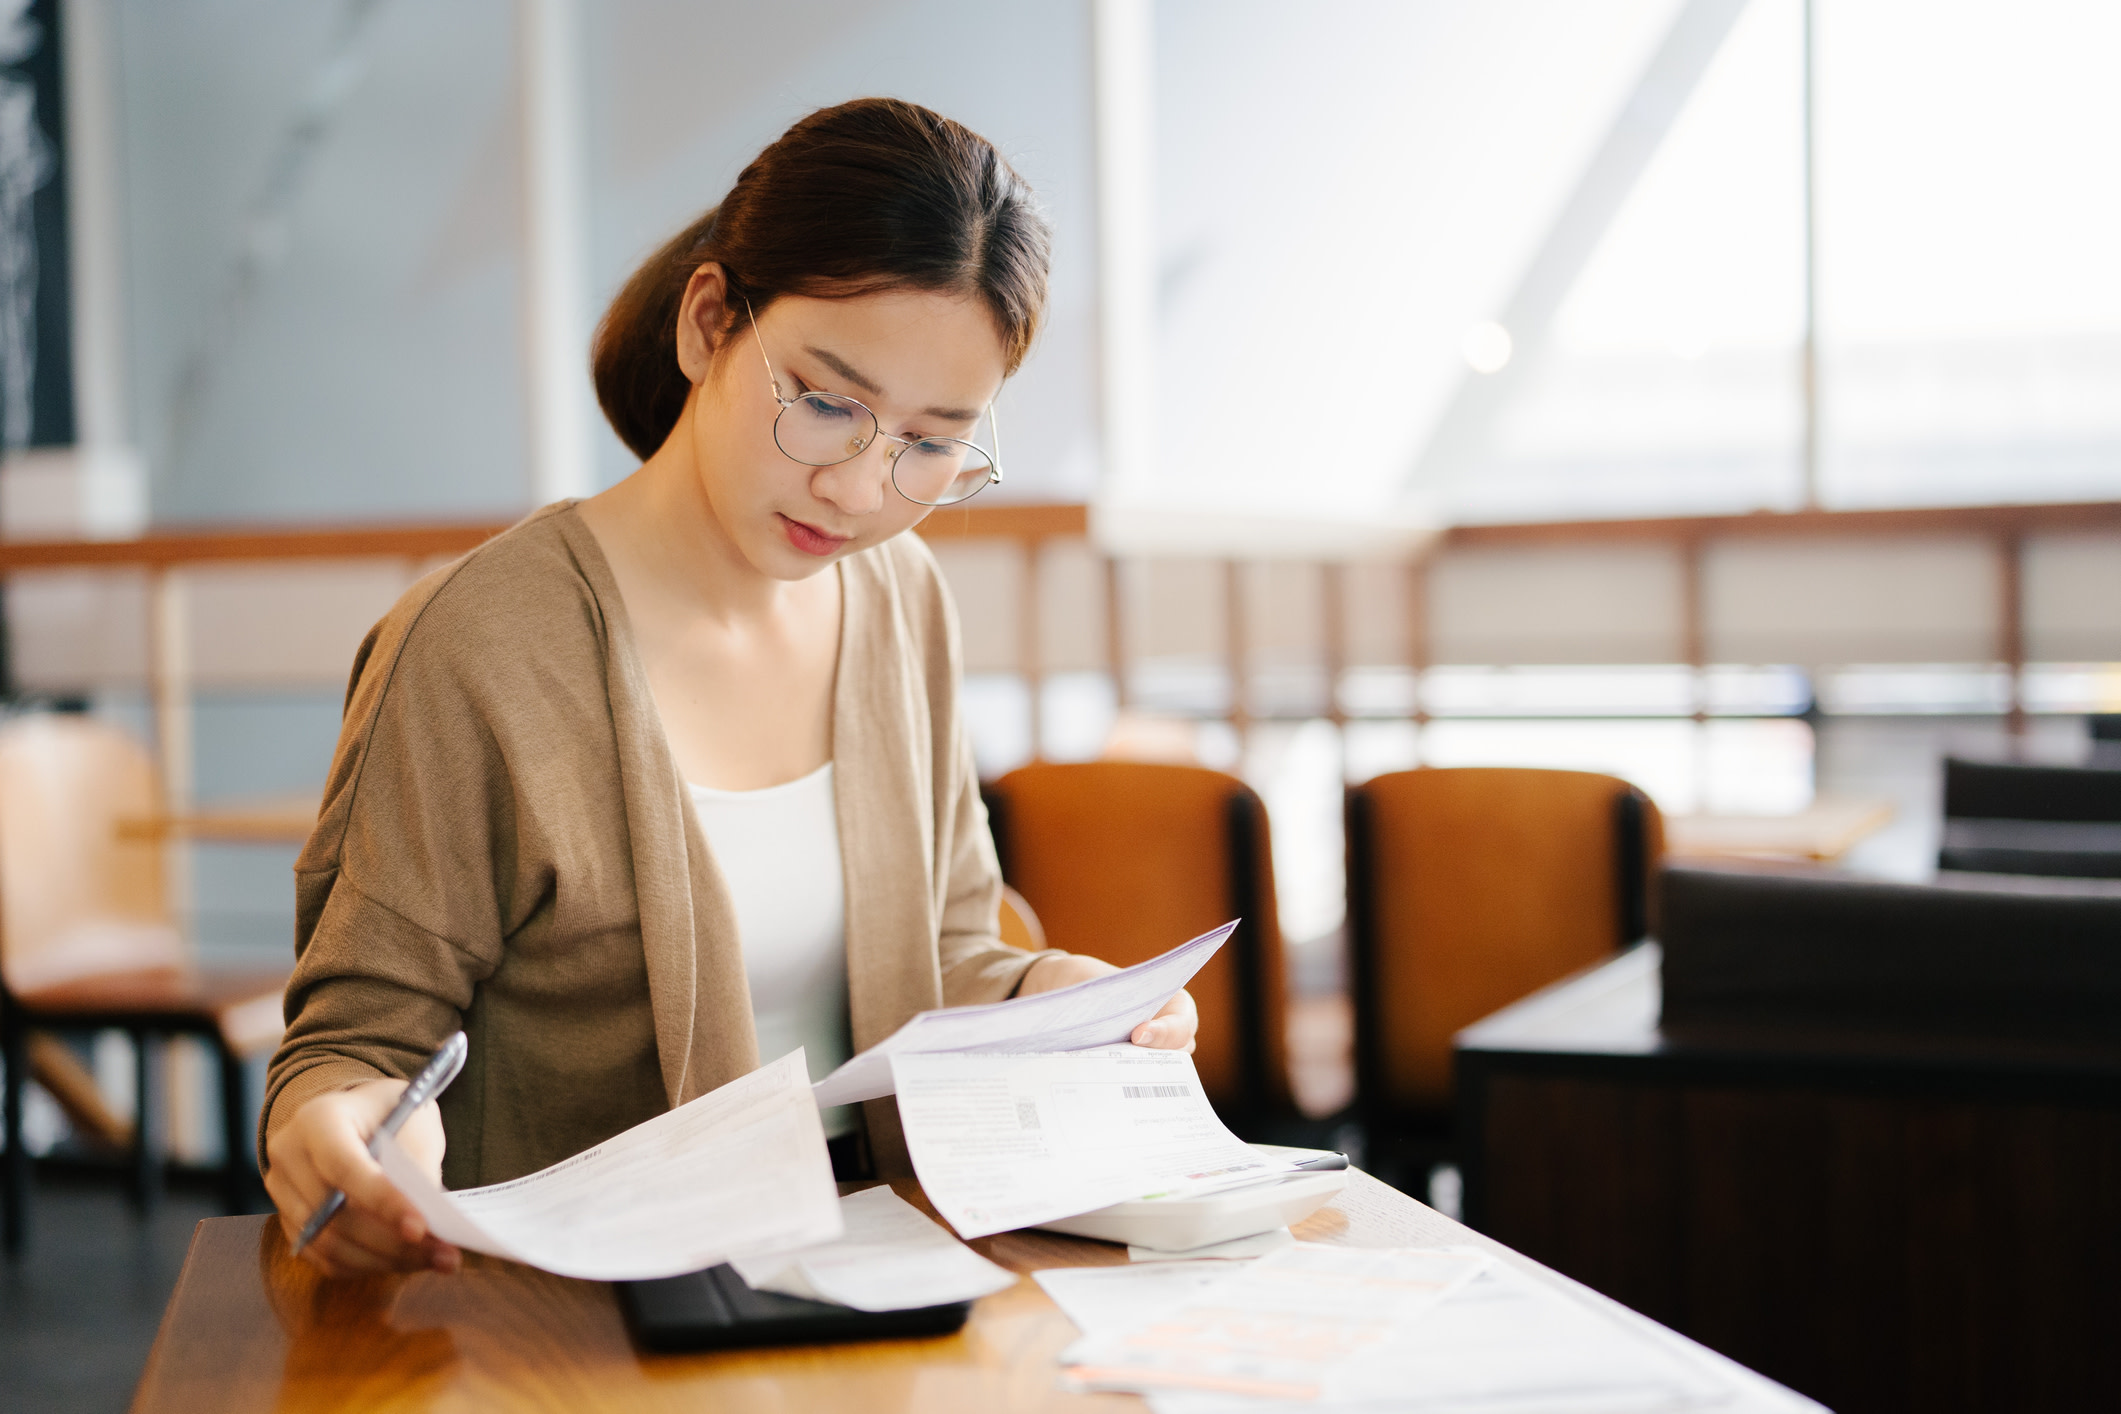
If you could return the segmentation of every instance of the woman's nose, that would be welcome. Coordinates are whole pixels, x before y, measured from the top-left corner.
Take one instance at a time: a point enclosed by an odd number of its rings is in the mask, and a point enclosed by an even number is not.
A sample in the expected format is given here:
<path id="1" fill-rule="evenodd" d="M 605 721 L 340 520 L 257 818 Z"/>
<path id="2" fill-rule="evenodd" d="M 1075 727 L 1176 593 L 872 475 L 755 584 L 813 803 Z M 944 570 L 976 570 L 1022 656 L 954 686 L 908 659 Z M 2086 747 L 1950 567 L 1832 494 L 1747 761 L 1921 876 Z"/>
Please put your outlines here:
<path id="1" fill-rule="evenodd" d="M 813 491 L 848 515 L 869 515 L 881 508 L 890 482 L 892 458 L 897 446 L 880 437 L 873 440 L 861 453 L 835 465 L 820 469 L 813 481 Z"/>

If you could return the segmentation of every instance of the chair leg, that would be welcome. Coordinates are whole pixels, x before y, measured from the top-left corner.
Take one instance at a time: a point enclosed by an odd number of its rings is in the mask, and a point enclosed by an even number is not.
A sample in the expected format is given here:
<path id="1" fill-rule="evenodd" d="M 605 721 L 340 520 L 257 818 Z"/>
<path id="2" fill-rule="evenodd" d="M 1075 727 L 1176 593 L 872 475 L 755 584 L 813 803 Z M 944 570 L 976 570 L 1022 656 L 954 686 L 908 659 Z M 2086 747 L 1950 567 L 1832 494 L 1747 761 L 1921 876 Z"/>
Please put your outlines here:
<path id="1" fill-rule="evenodd" d="M 162 1073 L 162 1039 L 158 1034 L 143 1030 L 132 1031 L 135 1065 L 135 1109 L 132 1154 L 132 1195 L 136 1210 L 143 1218 L 153 1213 L 158 1206 L 164 1189 L 162 1107 L 159 1103 Z"/>
<path id="2" fill-rule="evenodd" d="M 26 1032 L 22 1017 L 9 1000 L 0 1016 L 0 1035 L 4 1035 L 4 1122 L 6 1149 L 4 1168 L 4 1196 L 0 1196 L 0 1230 L 0 1243 L 10 1261 L 22 1253 L 26 1240 L 27 1212 L 32 1171 L 23 1136 L 23 1099 L 28 1067 Z"/>
<path id="3" fill-rule="evenodd" d="M 248 1118 L 246 1068 L 244 1060 L 217 1034 L 214 1041 L 219 1063 L 220 1095 L 224 1148 L 224 1207 L 227 1215 L 238 1216 L 252 1212 L 254 1179 Z"/>

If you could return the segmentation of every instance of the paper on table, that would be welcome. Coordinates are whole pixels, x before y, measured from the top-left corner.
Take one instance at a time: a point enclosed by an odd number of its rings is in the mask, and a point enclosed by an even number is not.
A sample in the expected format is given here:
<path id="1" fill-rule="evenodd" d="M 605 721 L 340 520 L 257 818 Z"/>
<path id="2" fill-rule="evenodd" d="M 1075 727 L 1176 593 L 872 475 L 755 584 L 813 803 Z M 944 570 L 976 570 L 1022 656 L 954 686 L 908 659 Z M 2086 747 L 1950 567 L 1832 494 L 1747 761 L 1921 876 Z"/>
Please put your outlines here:
<path id="1" fill-rule="evenodd" d="M 1643 1414 L 1652 1410 L 1699 1410 L 1730 1401 L 1732 1388 L 1698 1363 L 1604 1313 L 1497 1260 L 1422 1315 L 1326 1375 L 1318 1399 L 1259 1399 L 1226 1393 L 1161 1389 L 1146 1395 L 1157 1414 Z M 1083 1284 L 1067 1295 L 1048 1287 L 1055 1303 L 1092 1337 L 1163 1321 L 1192 1302 L 1223 1299 L 1210 1277 L 1141 1291 L 1141 1300 Z M 1157 1268 L 1092 1268 L 1092 1272 L 1156 1272 Z M 1817 1408 L 1792 1396 L 1789 1408 Z"/>
<path id="2" fill-rule="evenodd" d="M 921 1053 L 892 1056 L 901 1122 L 914 1168 L 930 1201 L 961 1236 L 970 1238 L 1072 1216 L 1122 1201 L 1231 1186 L 1295 1167 L 1293 1161 L 1265 1157 L 1229 1133 L 1206 1099 L 1191 1061 L 1183 1052 L 1122 1046 L 1053 1054 Z"/>
<path id="3" fill-rule="evenodd" d="M 827 1301 L 870 1312 L 921 1308 L 975 1299 L 1014 1285 L 1017 1276 L 969 1249 L 884 1185 L 846 1196 L 839 1201 L 845 1230 L 839 1239 L 823 1245 L 769 1255 L 732 1258 L 730 1263 L 752 1288 Z"/>
<path id="4" fill-rule="evenodd" d="M 1497 1403 L 1517 1408 L 1640 1410 L 1694 1407 L 1726 1401 L 1733 1391 L 1701 1366 L 1650 1341 L 1638 1331 L 1499 1262 L 1432 1312 L 1390 1350 L 1380 1350 L 1340 1371 L 1327 1387 L 1337 1401 L 1404 1404 L 1407 1390 L 1420 1390 L 1423 1400 L 1444 1409 L 1472 1404 L 1484 1410 Z"/>
<path id="5" fill-rule="evenodd" d="M 1178 1308 L 1202 1290 L 1230 1277 L 1234 1268 L 1225 1261 L 1185 1261 L 1136 1266 L 1126 1265 L 1083 1268 L 1051 1269 L 1034 1273 L 1034 1279 L 1084 1335 L 1122 1331 L 1158 1318 Z"/>
<path id="6" fill-rule="evenodd" d="M 843 1064 L 813 1087 L 818 1106 L 823 1109 L 892 1094 L 892 1055 L 929 1052 L 1058 1052 L 1121 1043 L 1190 981 L 1239 925 L 1234 920 L 1146 962 L 1072 986 L 990 1004 L 920 1012 L 891 1035 Z"/>
<path id="7" fill-rule="evenodd" d="M 1283 1227 L 1265 1232 L 1186 1250 L 1168 1251 L 1132 1245 L 1128 1247 L 1129 1261 L 1136 1263 L 1150 1263 L 1214 1259 L 1225 1261 L 1253 1259 L 1295 1244 L 1295 1239 L 1289 1228 Z"/>
<path id="8" fill-rule="evenodd" d="M 1411 1325 L 1482 1271 L 1492 1260 L 1474 1248 L 1362 1249 L 1299 1244 L 1238 1267 L 1228 1279 L 1196 1293 L 1177 1309 L 1128 1329 L 1088 1335 L 1061 1354 L 1073 1380 L 1091 1389 L 1141 1392 L 1186 1388 L 1269 1399 L 1316 1400 L 1355 1359 L 1400 1344 Z"/>
<path id="9" fill-rule="evenodd" d="M 817 1108 L 810 1097 L 804 1053 L 800 1050 L 538 1173 L 487 1187 L 445 1193 L 388 1137 L 379 1142 L 376 1155 L 388 1178 L 413 1202 L 437 1237 L 464 1248 L 515 1260 L 563 1275 L 598 1280 L 654 1279 L 696 1271 L 743 1253 L 796 1248 L 829 1241 L 841 1232 L 841 1211 Z"/>

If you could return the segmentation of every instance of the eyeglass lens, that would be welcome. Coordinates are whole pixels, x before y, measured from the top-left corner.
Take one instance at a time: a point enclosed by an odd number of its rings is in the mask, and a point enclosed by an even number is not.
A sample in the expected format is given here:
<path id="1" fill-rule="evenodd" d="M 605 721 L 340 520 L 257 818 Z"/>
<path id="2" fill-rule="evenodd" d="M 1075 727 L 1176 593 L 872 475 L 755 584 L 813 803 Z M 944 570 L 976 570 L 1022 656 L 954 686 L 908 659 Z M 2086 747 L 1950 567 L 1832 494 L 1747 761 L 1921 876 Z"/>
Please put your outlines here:
<path id="1" fill-rule="evenodd" d="M 801 395 L 786 406 L 775 423 L 775 440 L 783 452 L 794 460 L 812 466 L 833 466 L 860 454 L 879 434 L 874 415 L 858 401 L 834 394 L 813 392 Z M 927 438 L 896 449 L 891 461 L 891 476 L 900 495 L 923 505 L 947 505 L 967 498 L 988 484 L 994 463 L 987 452 L 968 442 L 951 438 Z"/>

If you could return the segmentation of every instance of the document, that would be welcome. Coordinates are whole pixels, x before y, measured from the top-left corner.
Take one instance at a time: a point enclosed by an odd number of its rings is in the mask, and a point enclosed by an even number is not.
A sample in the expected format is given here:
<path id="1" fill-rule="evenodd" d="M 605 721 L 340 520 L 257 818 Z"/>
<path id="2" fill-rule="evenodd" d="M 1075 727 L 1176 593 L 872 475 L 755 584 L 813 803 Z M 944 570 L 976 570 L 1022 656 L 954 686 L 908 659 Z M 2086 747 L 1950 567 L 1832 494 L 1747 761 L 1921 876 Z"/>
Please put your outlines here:
<path id="1" fill-rule="evenodd" d="M 848 1195 L 839 1201 L 845 1231 L 836 1241 L 772 1255 L 732 1258 L 731 1264 L 753 1289 L 821 1300 L 872 1312 L 920 1308 L 970 1300 L 1014 1286 L 1017 1276 L 974 1252 L 884 1185 Z"/>
<path id="2" fill-rule="evenodd" d="M 1259 1399 L 1317 1401 L 1365 1356 L 1394 1348 L 1416 1321 L 1487 1268 L 1491 1259 L 1474 1248 L 1368 1249 L 1298 1244 L 1239 1267 L 1226 1279 L 1195 1293 L 1175 1309 L 1122 1331 L 1094 1333 L 1066 1349 L 1060 1358 L 1073 1382 L 1090 1389 L 1144 1393 L 1162 1390 L 1194 1390 Z"/>
<path id="3" fill-rule="evenodd" d="M 1235 919 L 1160 956 L 1120 972 L 1059 989 L 986 1005 L 940 1009 L 919 1013 L 889 1037 L 849 1060 L 813 1087 L 820 1109 L 891 1095 L 893 1055 L 942 1052 L 1058 1052 L 1121 1043 L 1190 981 L 1239 925 Z"/>
<path id="4" fill-rule="evenodd" d="M 379 1142 L 377 1156 L 387 1176 L 421 1213 L 436 1236 L 465 1249 L 504 1257 L 566 1276 L 598 1280 L 656 1279 L 700 1270 L 742 1254 L 802 1248 L 830 1241 L 842 1233 L 841 1208 L 801 1048 L 787 1056 L 551 1167 L 509 1182 L 456 1192 L 444 1192 L 389 1137 Z"/>
<path id="5" fill-rule="evenodd" d="M 1129 1262 L 1142 1263 L 1206 1260 L 1236 1261 L 1252 1259 L 1295 1244 L 1295 1239 L 1289 1228 L 1283 1227 L 1257 1234 L 1180 1251 L 1166 1251 L 1129 1244 L 1128 1250 Z"/>
<path id="6" fill-rule="evenodd" d="M 1299 1247 L 1296 1252 L 1333 1253 L 1308 1274 L 1321 1287 L 1316 1300 L 1299 1289 L 1266 1290 L 1272 1257 L 1252 1264 L 1242 1285 L 1226 1263 L 1200 1262 L 1042 1272 L 1035 1277 L 1086 1337 L 1063 1353 L 1064 1365 L 1093 1357 L 1119 1360 L 1095 1387 L 1143 1389 L 1156 1414 L 1641 1414 L 1714 1408 L 1733 1399 L 1737 1390 L 1683 1350 L 1499 1261 L 1491 1261 L 1435 1299 L 1401 1311 L 1383 1339 L 1356 1343 L 1371 1313 L 1359 1305 L 1351 1312 L 1331 1290 L 1347 1272 L 1357 1272 L 1381 1250 Z M 1217 1333 L 1241 1333 L 1236 1359 L 1224 1362 L 1229 1384 L 1201 1377 L 1215 1362 Z M 1171 1367 L 1191 1362 L 1196 1385 L 1189 1389 L 1170 1378 Z M 1132 1367 L 1145 1349 L 1155 1370 L 1147 1376 Z M 1416 1254 L 1477 1252 L 1448 1249 L 1398 1249 Z M 1196 1334 L 1206 1340 L 1194 1351 L 1180 1348 Z M 1290 1392 L 1275 1396 L 1265 1389 L 1285 1381 Z M 1079 1379 L 1089 1367 L 1074 1364 L 1067 1376 Z"/>
<path id="7" fill-rule="evenodd" d="M 1185 1305 L 1193 1296 L 1233 1275 L 1228 1261 L 1198 1260 L 1162 1263 L 1044 1270 L 1033 1274 L 1037 1283 L 1084 1335 L 1115 1333 L 1156 1320 Z"/>
<path id="8" fill-rule="evenodd" d="M 912 1053 L 892 1056 L 901 1122 L 914 1168 L 931 1203 L 962 1237 L 973 1238 L 1083 1213 L 1121 1201 L 1217 1190 L 1294 1169 L 1294 1161 L 1263 1156 L 1228 1131 L 1208 1102 L 1188 1054 L 1124 1045 L 1054 1054 Z"/>

